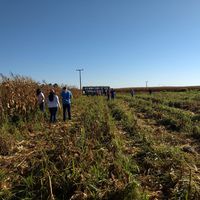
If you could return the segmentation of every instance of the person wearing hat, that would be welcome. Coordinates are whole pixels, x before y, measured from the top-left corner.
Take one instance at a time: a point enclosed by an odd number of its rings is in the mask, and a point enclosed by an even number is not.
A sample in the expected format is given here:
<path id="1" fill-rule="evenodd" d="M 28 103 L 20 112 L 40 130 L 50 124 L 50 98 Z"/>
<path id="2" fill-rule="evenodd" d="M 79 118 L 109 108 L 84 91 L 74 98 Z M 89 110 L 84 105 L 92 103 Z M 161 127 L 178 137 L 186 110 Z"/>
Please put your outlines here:
<path id="1" fill-rule="evenodd" d="M 54 90 L 52 89 L 51 89 L 47 100 L 47 104 L 49 109 L 50 115 L 50 123 L 56 122 L 56 116 L 58 109 L 59 107 L 60 109 L 60 104 L 59 99 Z"/>

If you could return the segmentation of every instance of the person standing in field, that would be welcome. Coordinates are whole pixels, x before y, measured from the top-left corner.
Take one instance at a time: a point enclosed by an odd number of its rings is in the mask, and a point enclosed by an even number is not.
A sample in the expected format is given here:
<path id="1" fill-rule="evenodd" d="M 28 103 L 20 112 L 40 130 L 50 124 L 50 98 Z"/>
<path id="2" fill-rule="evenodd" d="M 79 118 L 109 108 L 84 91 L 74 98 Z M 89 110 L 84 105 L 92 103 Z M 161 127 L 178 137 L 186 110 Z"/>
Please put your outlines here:
<path id="1" fill-rule="evenodd" d="M 68 114 L 68 119 L 71 120 L 71 100 L 73 96 L 71 92 L 72 91 L 70 91 L 65 87 L 64 86 L 61 94 L 62 99 L 63 111 L 63 121 L 66 121 L 66 111 Z"/>
<path id="2" fill-rule="evenodd" d="M 107 99 L 109 102 L 110 98 L 110 89 L 108 89 L 106 93 L 107 93 Z"/>
<path id="3" fill-rule="evenodd" d="M 59 107 L 60 109 L 60 104 L 59 99 L 54 90 L 52 88 L 51 90 L 48 97 L 47 101 L 48 109 L 49 107 L 50 117 L 50 123 L 55 122 L 56 122 L 56 116 L 58 109 Z"/>
<path id="4" fill-rule="evenodd" d="M 39 88 L 38 90 L 37 88 L 36 93 L 38 100 L 39 108 L 43 113 L 45 110 L 45 97 L 43 93 Z"/>
<path id="5" fill-rule="evenodd" d="M 131 96 L 133 97 L 135 93 L 134 89 L 131 89 Z"/>
<path id="6" fill-rule="evenodd" d="M 114 100 L 115 98 L 115 96 L 116 94 L 114 89 L 111 89 L 111 93 L 110 91 L 111 95 L 111 99 Z"/>

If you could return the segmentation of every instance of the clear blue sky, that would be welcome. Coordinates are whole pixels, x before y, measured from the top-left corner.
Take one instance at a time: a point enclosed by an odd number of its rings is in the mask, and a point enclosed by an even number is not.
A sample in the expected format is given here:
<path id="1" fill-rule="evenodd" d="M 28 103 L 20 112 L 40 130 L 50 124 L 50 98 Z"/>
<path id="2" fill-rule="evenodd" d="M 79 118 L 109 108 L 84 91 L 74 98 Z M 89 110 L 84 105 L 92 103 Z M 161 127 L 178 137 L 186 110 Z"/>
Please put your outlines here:
<path id="1" fill-rule="evenodd" d="M 22 75 L 29 76 L 38 81 L 45 80 L 52 83 L 61 83 L 78 86 L 78 75 L 75 68 L 85 68 L 82 75 L 83 81 L 83 85 L 109 85 L 113 87 L 144 86 L 147 79 L 150 86 L 169 85 L 200 85 L 200 0 L 0 0 L 0 72 L 7 76 L 11 72 Z"/>

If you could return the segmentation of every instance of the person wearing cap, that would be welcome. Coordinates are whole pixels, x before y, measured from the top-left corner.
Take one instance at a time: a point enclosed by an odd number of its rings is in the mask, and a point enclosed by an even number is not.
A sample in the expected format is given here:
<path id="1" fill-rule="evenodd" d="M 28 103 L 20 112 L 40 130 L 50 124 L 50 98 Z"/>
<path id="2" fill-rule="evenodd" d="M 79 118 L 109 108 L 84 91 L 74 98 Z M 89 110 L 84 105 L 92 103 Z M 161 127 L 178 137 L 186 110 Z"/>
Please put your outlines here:
<path id="1" fill-rule="evenodd" d="M 56 122 L 56 116 L 58 109 L 59 107 L 60 109 L 60 104 L 59 99 L 54 90 L 52 89 L 51 89 L 47 100 L 47 104 L 49 109 L 50 115 L 50 123 L 55 122 Z"/>
<path id="2" fill-rule="evenodd" d="M 66 121 L 67 116 L 66 116 L 68 112 L 68 119 L 71 120 L 71 100 L 73 96 L 70 90 L 67 89 L 67 87 L 63 87 L 61 94 L 62 99 L 63 111 L 63 121 Z"/>

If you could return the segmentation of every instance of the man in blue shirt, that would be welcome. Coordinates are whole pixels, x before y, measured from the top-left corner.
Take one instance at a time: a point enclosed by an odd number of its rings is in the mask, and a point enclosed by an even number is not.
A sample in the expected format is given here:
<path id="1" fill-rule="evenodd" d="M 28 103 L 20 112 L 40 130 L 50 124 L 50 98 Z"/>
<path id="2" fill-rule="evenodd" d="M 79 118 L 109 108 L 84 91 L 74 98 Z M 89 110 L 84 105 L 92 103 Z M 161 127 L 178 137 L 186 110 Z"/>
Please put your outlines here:
<path id="1" fill-rule="evenodd" d="M 63 120 L 66 121 L 66 110 L 68 114 L 68 119 L 71 120 L 71 100 L 73 96 L 72 95 L 71 91 L 70 91 L 65 87 L 64 86 L 61 94 L 63 107 Z"/>

